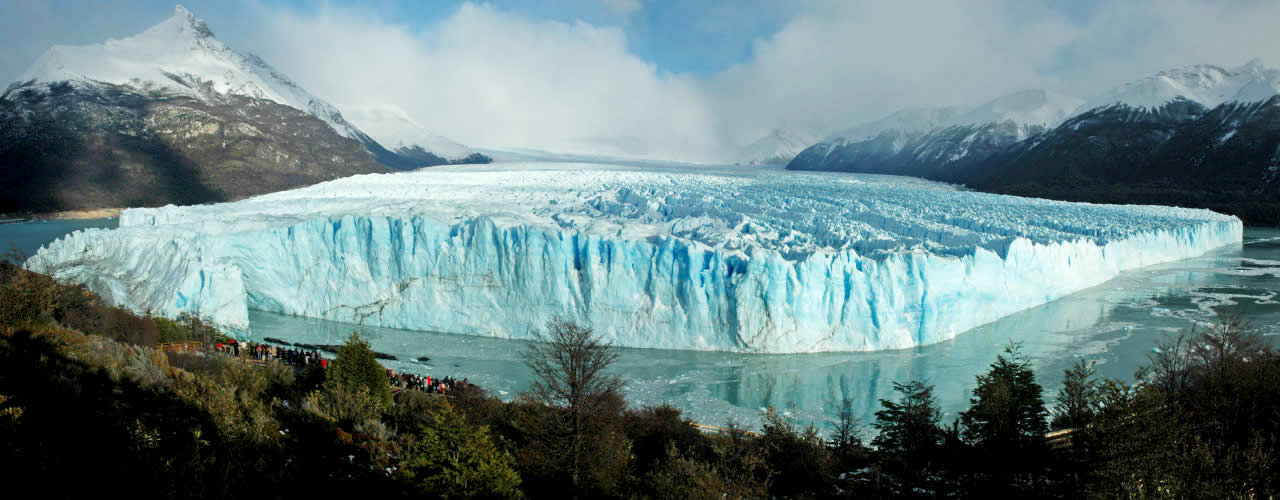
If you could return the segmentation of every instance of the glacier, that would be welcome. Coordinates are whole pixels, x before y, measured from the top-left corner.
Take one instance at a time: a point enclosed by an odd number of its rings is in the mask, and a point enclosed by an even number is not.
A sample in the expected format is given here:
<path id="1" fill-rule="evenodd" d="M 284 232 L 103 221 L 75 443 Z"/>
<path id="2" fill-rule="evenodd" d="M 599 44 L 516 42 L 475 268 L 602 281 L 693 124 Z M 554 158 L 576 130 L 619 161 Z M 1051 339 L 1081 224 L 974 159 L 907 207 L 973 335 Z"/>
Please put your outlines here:
<path id="1" fill-rule="evenodd" d="M 902 177 L 792 172 L 760 168 L 644 168 L 582 164 L 529 163 L 437 168 L 424 171 L 356 176 L 230 203 L 125 210 L 118 229 L 92 229 L 73 233 L 40 249 L 25 265 L 64 281 L 84 284 L 113 304 L 160 315 L 199 314 L 239 334 L 250 334 L 249 309 L 396 328 L 524 339 L 554 316 L 582 321 L 619 346 L 774 353 L 898 349 L 938 342 L 975 327 L 1104 282 L 1125 270 L 1196 256 L 1242 240 L 1241 220 L 1206 210 L 1071 203 L 972 192 L 945 185 Z"/>

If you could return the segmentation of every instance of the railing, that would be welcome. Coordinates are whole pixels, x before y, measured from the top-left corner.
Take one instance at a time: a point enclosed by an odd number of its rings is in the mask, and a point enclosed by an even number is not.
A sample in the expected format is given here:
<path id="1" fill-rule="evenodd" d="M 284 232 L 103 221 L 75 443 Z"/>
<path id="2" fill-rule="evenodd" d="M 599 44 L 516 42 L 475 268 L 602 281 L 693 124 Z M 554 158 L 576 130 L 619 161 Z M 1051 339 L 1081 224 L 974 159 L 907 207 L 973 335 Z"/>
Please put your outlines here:
<path id="1" fill-rule="evenodd" d="M 713 435 L 727 436 L 731 434 L 731 430 L 728 428 L 693 422 L 693 427 L 704 434 Z M 755 432 L 738 429 L 743 433 L 750 436 L 757 437 L 761 436 L 761 434 Z"/>
<path id="2" fill-rule="evenodd" d="M 166 352 L 203 352 L 209 350 L 206 345 L 198 341 L 186 341 L 182 342 L 174 342 L 160 343 L 155 346 L 155 349 Z"/>
<path id="3" fill-rule="evenodd" d="M 1047 446 L 1052 449 L 1058 450 L 1070 447 L 1072 443 L 1072 435 L 1076 429 L 1063 429 L 1061 430 L 1053 431 L 1048 433 L 1044 436 Z"/>

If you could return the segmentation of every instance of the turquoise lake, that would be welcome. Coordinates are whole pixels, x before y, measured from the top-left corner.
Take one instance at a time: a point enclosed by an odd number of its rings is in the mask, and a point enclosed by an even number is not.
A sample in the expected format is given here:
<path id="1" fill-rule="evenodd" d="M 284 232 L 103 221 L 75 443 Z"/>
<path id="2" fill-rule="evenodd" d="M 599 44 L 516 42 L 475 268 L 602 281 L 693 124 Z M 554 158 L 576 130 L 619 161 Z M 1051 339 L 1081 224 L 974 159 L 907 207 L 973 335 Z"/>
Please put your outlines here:
<path id="1" fill-rule="evenodd" d="M 1155 346 L 1201 322 L 1213 321 L 1217 313 L 1239 313 L 1273 339 L 1280 331 L 1280 230 L 1247 228 L 1243 244 L 1224 247 L 1200 257 L 1127 272 L 1104 284 L 971 330 L 945 342 L 911 349 L 863 353 L 781 354 L 744 354 L 624 348 L 614 370 L 625 379 L 628 399 L 635 404 L 670 403 L 684 409 L 694 420 L 720 426 L 731 420 L 755 427 L 766 407 L 780 408 L 799 422 L 826 425 L 841 398 L 849 398 L 863 421 L 870 422 L 881 398 L 893 398 L 892 382 L 922 379 L 933 385 L 944 410 L 944 421 L 949 423 L 965 408 L 976 375 L 985 371 L 998 352 L 1011 340 L 1020 342 L 1033 360 L 1038 379 L 1051 402 L 1065 370 L 1080 359 L 1096 361 L 1099 375 L 1129 380 Z M 399 357 L 388 365 L 398 370 L 441 376 L 465 377 L 507 400 L 526 388 L 530 375 L 519 357 L 524 342 L 499 339 L 364 326 L 250 311 L 253 338 L 271 337 L 301 343 L 339 343 L 354 330 L 371 340 L 375 349 Z M 0 224 L 0 247 L 15 247 L 30 255 L 44 244 L 77 229 L 116 226 L 113 219 L 66 221 L 25 221 Z"/>

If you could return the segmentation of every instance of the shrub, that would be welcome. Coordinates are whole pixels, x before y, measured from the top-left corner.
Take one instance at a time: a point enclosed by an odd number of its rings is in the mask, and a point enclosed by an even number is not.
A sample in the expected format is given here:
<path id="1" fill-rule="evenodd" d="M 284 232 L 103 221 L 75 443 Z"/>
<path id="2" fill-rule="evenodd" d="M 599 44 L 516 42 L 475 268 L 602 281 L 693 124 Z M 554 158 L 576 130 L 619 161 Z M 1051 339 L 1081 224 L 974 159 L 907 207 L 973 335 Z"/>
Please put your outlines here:
<path id="1" fill-rule="evenodd" d="M 497 447 L 489 436 L 487 428 L 472 426 L 446 402 L 431 410 L 426 423 L 411 437 L 405 449 L 405 461 L 397 472 L 398 478 L 417 484 L 422 494 L 440 498 L 516 498 L 521 496 L 519 477 L 513 468 L 513 458 Z"/>

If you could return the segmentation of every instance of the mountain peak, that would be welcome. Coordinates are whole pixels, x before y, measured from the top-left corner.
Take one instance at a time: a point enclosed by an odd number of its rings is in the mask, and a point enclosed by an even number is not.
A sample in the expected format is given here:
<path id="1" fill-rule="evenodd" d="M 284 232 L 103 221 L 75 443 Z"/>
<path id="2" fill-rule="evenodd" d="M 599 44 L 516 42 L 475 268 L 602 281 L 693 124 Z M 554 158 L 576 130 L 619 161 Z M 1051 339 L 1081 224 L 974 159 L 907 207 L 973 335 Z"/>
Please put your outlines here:
<path id="1" fill-rule="evenodd" d="M 146 31 L 158 30 L 169 31 L 176 31 L 198 39 L 203 38 L 215 38 L 214 34 L 211 30 L 206 22 L 187 9 L 180 4 L 175 6 L 173 14 L 170 18 Z"/>
<path id="2" fill-rule="evenodd" d="M 1240 67 L 1228 70 L 1218 66 L 1206 64 L 1193 65 L 1165 70 L 1154 75 L 1120 86 L 1080 107 L 1076 114 L 1098 108 L 1119 104 L 1138 109 L 1153 110 L 1179 98 L 1195 102 L 1207 108 L 1214 108 L 1224 103 L 1264 101 L 1280 92 L 1280 71 L 1266 67 L 1260 59 L 1254 59 Z"/>

